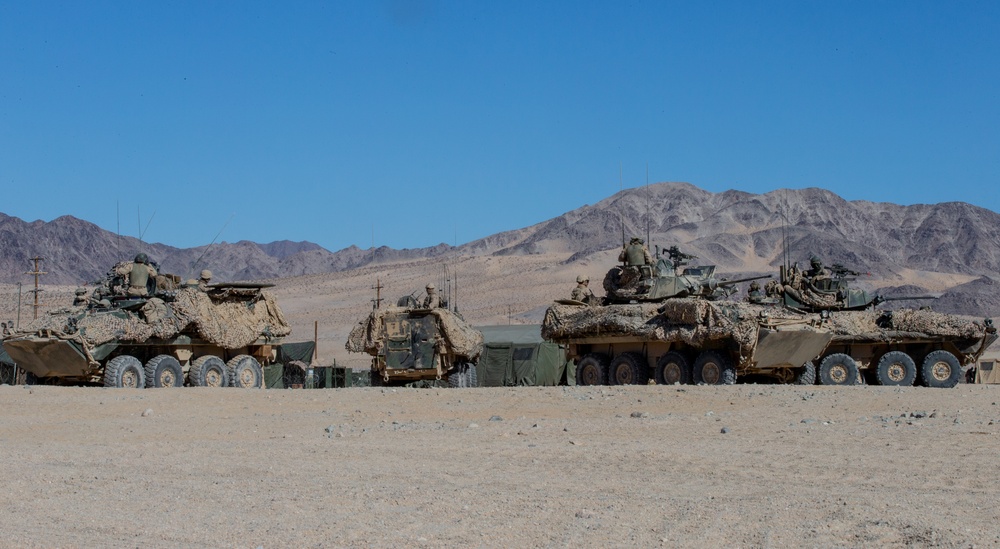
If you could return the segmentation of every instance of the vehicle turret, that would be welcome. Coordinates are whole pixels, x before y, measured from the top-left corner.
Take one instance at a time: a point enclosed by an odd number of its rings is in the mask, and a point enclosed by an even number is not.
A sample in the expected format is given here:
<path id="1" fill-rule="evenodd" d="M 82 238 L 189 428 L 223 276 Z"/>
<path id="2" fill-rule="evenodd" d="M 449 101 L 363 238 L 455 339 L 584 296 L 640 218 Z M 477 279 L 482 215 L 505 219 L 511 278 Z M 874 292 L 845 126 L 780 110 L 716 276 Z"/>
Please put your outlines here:
<path id="1" fill-rule="evenodd" d="M 663 250 L 663 256 L 658 248 L 654 264 L 630 265 L 627 256 L 623 252 L 623 265 L 618 265 L 609 270 L 604 280 L 608 303 L 654 302 L 675 298 L 699 297 L 711 300 L 723 299 L 736 293 L 735 284 L 772 277 L 767 275 L 730 280 L 715 277 L 716 265 L 688 266 L 689 260 L 697 259 L 697 256 L 681 252 L 675 245 L 667 249 Z"/>

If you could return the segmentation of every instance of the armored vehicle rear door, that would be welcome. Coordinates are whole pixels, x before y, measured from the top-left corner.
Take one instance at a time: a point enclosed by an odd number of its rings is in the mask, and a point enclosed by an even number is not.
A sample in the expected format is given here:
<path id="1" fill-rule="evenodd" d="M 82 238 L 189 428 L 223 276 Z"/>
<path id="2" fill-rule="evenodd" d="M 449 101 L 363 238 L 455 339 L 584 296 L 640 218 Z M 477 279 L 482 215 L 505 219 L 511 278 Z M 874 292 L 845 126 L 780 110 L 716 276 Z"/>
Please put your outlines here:
<path id="1" fill-rule="evenodd" d="M 386 366 L 390 369 L 418 369 L 433 368 L 434 350 L 435 337 L 437 333 L 433 315 L 423 315 L 421 316 L 406 316 L 391 320 L 386 319 L 387 342 L 386 349 Z"/>

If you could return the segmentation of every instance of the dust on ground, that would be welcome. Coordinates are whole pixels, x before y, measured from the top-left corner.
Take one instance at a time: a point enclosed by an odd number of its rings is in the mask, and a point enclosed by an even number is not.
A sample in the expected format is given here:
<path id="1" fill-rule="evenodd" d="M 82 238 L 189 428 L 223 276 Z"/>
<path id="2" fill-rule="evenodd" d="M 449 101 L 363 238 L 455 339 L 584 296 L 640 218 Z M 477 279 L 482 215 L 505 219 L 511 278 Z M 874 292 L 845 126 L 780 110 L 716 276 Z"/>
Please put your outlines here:
<path id="1" fill-rule="evenodd" d="M 739 385 L 725 386 L 652 386 L 449 389 L 244 390 L 201 388 L 128 390 L 124 389 L 0 386 L 0 455 L 7 471 L 0 478 L 0 535 L 12 547 L 126 547 L 574 546 L 755 547 L 812 546 L 994 546 L 1000 543 L 1000 487 L 993 477 L 1000 434 L 1000 388 L 965 384 L 953 389 Z"/>

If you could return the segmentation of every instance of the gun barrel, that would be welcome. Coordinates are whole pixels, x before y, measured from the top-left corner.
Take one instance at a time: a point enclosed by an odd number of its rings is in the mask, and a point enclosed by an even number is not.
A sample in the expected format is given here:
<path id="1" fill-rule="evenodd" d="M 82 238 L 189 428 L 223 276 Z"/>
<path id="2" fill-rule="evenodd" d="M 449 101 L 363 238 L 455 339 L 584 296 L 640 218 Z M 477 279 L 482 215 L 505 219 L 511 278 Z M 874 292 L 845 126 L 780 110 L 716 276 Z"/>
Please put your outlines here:
<path id="1" fill-rule="evenodd" d="M 719 282 L 718 286 L 728 286 L 744 282 L 769 278 L 773 278 L 773 275 L 767 274 L 769 275 L 764 275 L 744 278 L 733 280 L 728 280 Z"/>

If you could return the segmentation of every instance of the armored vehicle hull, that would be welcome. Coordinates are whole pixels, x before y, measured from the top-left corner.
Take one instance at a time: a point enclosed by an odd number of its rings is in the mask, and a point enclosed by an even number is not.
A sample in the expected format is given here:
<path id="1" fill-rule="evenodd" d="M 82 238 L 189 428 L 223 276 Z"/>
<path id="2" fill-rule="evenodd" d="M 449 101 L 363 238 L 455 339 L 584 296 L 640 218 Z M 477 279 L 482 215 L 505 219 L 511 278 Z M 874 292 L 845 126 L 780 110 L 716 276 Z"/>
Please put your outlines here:
<path id="1" fill-rule="evenodd" d="M 964 367 L 974 363 L 998 337 L 991 320 L 940 313 L 929 310 L 902 309 L 894 311 L 869 310 L 833 312 L 827 313 L 827 323 L 835 336 L 817 364 L 817 380 L 820 384 L 845 385 L 864 382 L 882 385 L 904 386 L 918 384 L 930 387 L 950 388 L 955 386 L 961 378 Z"/>
<path id="2" fill-rule="evenodd" d="M 738 376 L 764 375 L 783 383 L 845 385 L 867 382 L 884 385 L 912 385 L 916 383 L 931 387 L 953 387 L 961 377 L 963 367 L 974 362 L 998 337 L 991 321 L 919 310 L 806 313 L 781 307 L 694 299 L 673 299 L 660 306 L 640 304 L 587 307 L 555 304 L 548 309 L 542 329 L 543 338 L 567 346 L 567 357 L 577 362 L 577 384 L 642 384 L 653 378 L 658 383 L 693 383 L 726 384 L 735 382 Z"/>
<path id="3" fill-rule="evenodd" d="M 541 329 L 544 339 L 567 346 L 567 357 L 577 362 L 576 382 L 582 385 L 612 385 L 645 384 L 652 378 L 659 384 L 689 383 L 732 384 L 740 376 L 755 374 L 767 375 L 783 381 L 794 381 L 808 369 L 804 365 L 822 353 L 835 336 L 814 317 L 748 304 L 692 298 L 675 298 L 661 305 L 649 304 L 612 305 L 601 307 L 584 307 L 555 304 L 548 309 Z"/>
<path id="4" fill-rule="evenodd" d="M 372 386 L 399 385 L 422 381 L 440 381 L 446 378 L 452 386 L 472 386 L 476 385 L 474 364 L 482 350 L 483 338 L 480 332 L 466 323 L 458 314 L 443 308 L 425 309 L 414 309 L 403 307 L 388 307 L 375 310 L 351 332 L 345 348 L 351 352 L 366 352 L 372 356 L 371 371 Z"/>
<path id="5" fill-rule="evenodd" d="M 64 384 L 94 383 L 112 387 L 136 387 L 210 386 L 261 387 L 263 383 L 262 366 L 272 360 L 277 346 L 290 329 L 273 297 L 262 289 L 265 285 L 245 284 L 213 285 L 206 291 L 190 287 L 160 289 L 154 297 L 130 298 L 116 296 L 91 303 L 85 307 L 70 307 L 51 313 L 4 340 L 4 347 L 17 364 L 41 383 Z M 157 277 L 157 284 L 165 283 L 162 275 Z"/>

